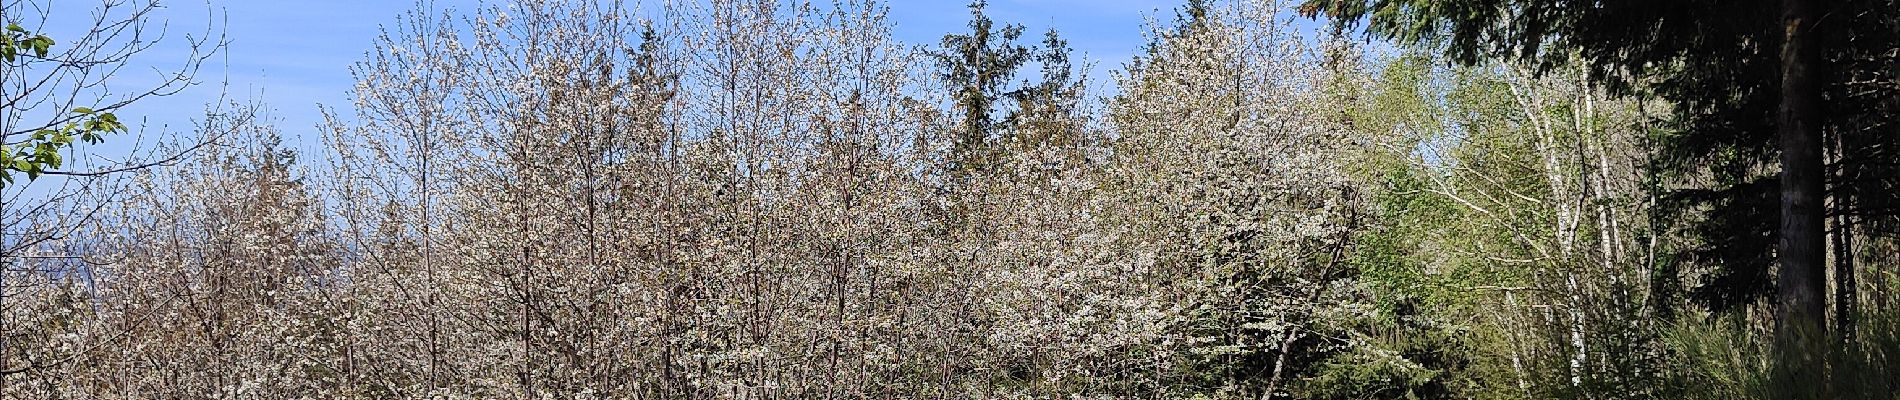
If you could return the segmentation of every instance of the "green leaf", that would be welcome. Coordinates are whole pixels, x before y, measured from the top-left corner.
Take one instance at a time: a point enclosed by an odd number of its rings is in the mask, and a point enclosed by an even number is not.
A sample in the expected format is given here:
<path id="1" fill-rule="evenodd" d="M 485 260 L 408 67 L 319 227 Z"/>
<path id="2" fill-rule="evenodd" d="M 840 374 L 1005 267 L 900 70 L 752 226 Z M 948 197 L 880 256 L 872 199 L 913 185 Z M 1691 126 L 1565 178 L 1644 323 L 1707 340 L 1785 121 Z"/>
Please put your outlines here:
<path id="1" fill-rule="evenodd" d="M 91 114 L 95 111 L 93 109 L 86 107 L 77 107 L 73 109 L 73 113 L 84 114 Z"/>

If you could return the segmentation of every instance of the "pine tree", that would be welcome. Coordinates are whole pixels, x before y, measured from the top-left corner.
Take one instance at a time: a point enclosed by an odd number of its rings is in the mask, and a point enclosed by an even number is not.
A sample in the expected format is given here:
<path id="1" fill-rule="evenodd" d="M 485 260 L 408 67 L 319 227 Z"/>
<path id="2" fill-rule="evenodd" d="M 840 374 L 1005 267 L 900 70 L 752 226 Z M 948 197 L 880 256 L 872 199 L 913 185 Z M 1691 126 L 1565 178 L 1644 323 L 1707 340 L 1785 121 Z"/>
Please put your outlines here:
<path id="1" fill-rule="evenodd" d="M 1031 53 L 1029 49 L 1016 43 L 1023 31 L 1022 25 L 1007 24 L 1000 27 L 984 13 L 987 0 L 977 0 L 969 5 L 972 17 L 968 25 L 970 32 L 966 34 L 948 34 L 942 39 L 939 50 L 930 54 L 936 59 L 942 79 L 952 88 L 956 111 L 960 113 L 950 158 L 951 170 L 957 175 L 987 169 L 997 156 L 994 144 L 1004 120 L 994 117 L 1001 102 L 1012 98 L 1015 92 L 1007 88 L 1021 67 L 1030 59 Z"/>

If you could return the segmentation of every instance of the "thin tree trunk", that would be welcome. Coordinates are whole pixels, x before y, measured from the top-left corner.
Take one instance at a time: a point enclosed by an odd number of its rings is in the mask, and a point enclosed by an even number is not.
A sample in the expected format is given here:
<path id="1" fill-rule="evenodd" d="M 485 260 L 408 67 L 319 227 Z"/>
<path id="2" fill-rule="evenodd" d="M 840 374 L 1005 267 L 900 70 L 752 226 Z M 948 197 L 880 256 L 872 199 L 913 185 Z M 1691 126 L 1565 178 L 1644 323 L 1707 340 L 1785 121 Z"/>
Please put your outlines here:
<path id="1" fill-rule="evenodd" d="M 1857 294 L 1856 263 L 1854 247 L 1854 217 L 1845 211 L 1833 217 L 1832 238 L 1835 289 L 1834 296 L 1834 327 L 1843 344 L 1851 344 L 1853 339 L 1858 295 Z M 1838 210 L 1855 210 L 1855 193 L 1842 183 L 1850 181 L 1856 174 L 1856 167 L 1851 163 L 1844 163 L 1846 148 L 1841 133 L 1836 132 L 1828 144 L 1833 154 L 1831 159 L 1840 164 L 1833 174 L 1838 186 L 1833 195 L 1833 209 Z"/>
<path id="2" fill-rule="evenodd" d="M 1835 322 L 1834 329 L 1844 343 L 1851 343 L 1853 339 L 1857 309 L 1856 266 L 1854 249 L 1853 218 L 1849 215 L 1834 216 L 1835 222 L 1833 238 L 1835 271 Z M 1851 198 L 1844 196 L 1838 200 L 1837 207 L 1851 207 Z"/>

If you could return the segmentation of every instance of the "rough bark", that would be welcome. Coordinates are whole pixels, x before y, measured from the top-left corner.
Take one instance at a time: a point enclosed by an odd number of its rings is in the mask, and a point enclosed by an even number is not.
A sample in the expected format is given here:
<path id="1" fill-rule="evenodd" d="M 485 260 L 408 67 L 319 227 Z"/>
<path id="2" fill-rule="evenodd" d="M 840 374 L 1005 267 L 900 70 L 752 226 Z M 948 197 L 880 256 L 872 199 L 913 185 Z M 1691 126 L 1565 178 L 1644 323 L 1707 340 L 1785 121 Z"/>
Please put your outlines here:
<path id="1" fill-rule="evenodd" d="M 1781 189 L 1780 232 L 1777 253 L 1779 265 L 1776 339 L 1782 350 L 1782 378 L 1808 382 L 1824 376 L 1818 351 L 1808 351 L 1817 336 L 1825 331 L 1825 251 L 1822 144 L 1819 121 L 1819 64 L 1813 36 L 1814 7 L 1808 0 L 1782 0 L 1784 37 L 1781 46 L 1781 95 L 1778 116 L 1778 134 L 1781 147 Z"/>

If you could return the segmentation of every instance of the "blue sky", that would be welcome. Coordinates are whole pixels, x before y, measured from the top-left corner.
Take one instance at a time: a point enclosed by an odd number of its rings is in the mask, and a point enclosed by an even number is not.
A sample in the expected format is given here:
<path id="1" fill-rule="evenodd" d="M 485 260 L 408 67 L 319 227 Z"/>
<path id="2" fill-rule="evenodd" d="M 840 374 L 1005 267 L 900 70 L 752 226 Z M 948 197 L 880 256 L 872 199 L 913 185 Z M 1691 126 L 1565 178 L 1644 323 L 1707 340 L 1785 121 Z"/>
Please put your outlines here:
<path id="1" fill-rule="evenodd" d="M 169 124 L 171 131 L 188 130 L 206 104 L 216 102 L 220 92 L 235 100 L 259 100 L 269 107 L 278 127 L 310 154 L 320 103 L 348 112 L 352 80 L 347 67 L 363 58 L 382 25 L 394 23 L 399 15 L 419 5 L 407 0 L 268 1 L 262 0 L 212 0 L 205 2 L 167 0 L 157 18 L 168 21 L 173 36 L 166 39 L 176 45 L 181 32 L 202 30 L 208 21 L 223 25 L 231 44 L 227 51 L 207 65 L 198 78 L 203 84 L 176 96 L 126 109 L 120 114 L 146 117 L 151 128 Z M 1170 18 L 1181 0 L 992 0 L 988 13 L 997 21 L 1019 23 L 1026 27 L 1025 43 L 1039 40 L 1041 32 L 1053 26 L 1062 32 L 1075 50 L 1097 64 L 1090 77 L 1101 82 L 1141 47 L 1146 17 Z M 912 44 L 935 44 L 944 34 L 963 31 L 968 18 L 967 0 L 893 0 L 889 4 L 896 37 Z M 160 67 L 167 65 L 166 57 L 178 58 L 182 48 L 173 47 L 152 53 L 147 60 Z M 435 9 L 474 9 L 477 1 L 434 0 Z M 74 5 L 91 3 L 85 0 L 60 0 Z M 63 12 L 79 11 L 69 5 Z"/>

